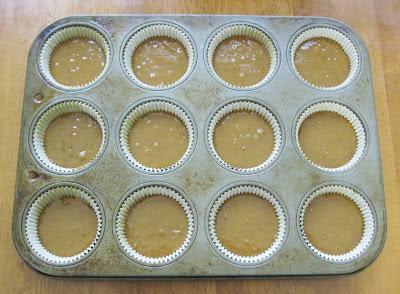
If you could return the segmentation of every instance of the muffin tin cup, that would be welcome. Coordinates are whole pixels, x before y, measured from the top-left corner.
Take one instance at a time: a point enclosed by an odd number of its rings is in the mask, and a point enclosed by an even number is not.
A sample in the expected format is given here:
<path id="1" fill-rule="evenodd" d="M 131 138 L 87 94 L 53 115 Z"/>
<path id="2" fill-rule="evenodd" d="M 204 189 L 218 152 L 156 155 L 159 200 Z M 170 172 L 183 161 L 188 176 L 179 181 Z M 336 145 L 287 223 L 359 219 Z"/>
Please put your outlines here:
<path id="1" fill-rule="evenodd" d="M 353 43 L 346 35 L 339 31 L 335 29 L 326 27 L 315 27 L 306 30 L 302 32 L 296 37 L 291 46 L 290 51 L 290 61 L 295 72 L 300 79 L 305 83 L 314 88 L 321 90 L 334 91 L 342 88 L 347 86 L 354 80 L 358 72 L 360 63 L 358 51 Z M 314 84 L 304 79 L 301 75 L 297 70 L 295 64 L 295 54 L 300 45 L 307 40 L 321 37 L 330 39 L 337 42 L 342 48 L 349 60 L 350 64 L 350 70 L 346 79 L 340 84 L 335 86 L 329 87 L 325 87 Z"/>
<path id="2" fill-rule="evenodd" d="M 72 185 L 64 185 L 48 189 L 39 195 L 30 206 L 24 223 L 24 233 L 28 246 L 39 259 L 47 263 L 57 266 L 64 266 L 76 263 L 82 260 L 90 254 L 94 249 L 99 240 L 103 226 L 103 217 L 97 200 L 87 192 L 79 188 Z M 97 228 L 95 238 L 85 250 L 75 255 L 66 257 L 55 255 L 45 248 L 39 236 L 38 229 L 40 217 L 44 210 L 49 204 L 67 196 L 75 197 L 81 199 L 89 205 L 95 213 L 97 220 Z"/>
<path id="3" fill-rule="evenodd" d="M 195 51 L 192 42 L 187 33 L 178 27 L 171 24 L 160 23 L 158 24 L 150 24 L 134 32 L 125 45 L 122 54 L 122 60 L 123 66 L 130 80 L 141 87 L 153 90 L 163 90 L 171 88 L 181 83 L 189 76 L 195 65 Z M 163 86 L 156 86 L 147 84 L 138 79 L 132 68 L 132 58 L 137 47 L 143 42 L 152 37 L 168 37 L 178 41 L 183 45 L 186 50 L 188 58 L 188 67 L 183 76 L 173 83 Z"/>
<path id="4" fill-rule="evenodd" d="M 277 253 L 282 246 L 284 242 L 287 230 L 287 223 L 284 210 L 279 201 L 268 191 L 257 186 L 252 185 L 240 185 L 229 189 L 222 193 L 214 202 L 210 210 L 208 218 L 208 229 L 211 240 L 220 254 L 231 262 L 243 265 L 256 265 L 268 260 Z M 216 229 L 216 218 L 219 210 L 228 199 L 241 194 L 252 194 L 268 201 L 273 207 L 275 211 L 278 223 L 278 230 L 274 241 L 271 246 L 261 253 L 253 256 L 242 256 L 232 252 L 223 246 L 218 237 Z"/>
<path id="5" fill-rule="evenodd" d="M 32 150 L 36 158 L 39 162 L 42 165 L 47 169 L 53 172 L 63 174 L 72 174 L 80 172 L 91 166 L 102 153 L 105 149 L 106 135 L 106 124 L 101 114 L 92 106 L 89 103 L 78 100 L 67 100 L 51 105 L 40 115 L 33 127 L 31 138 Z M 46 131 L 52 121 L 53 121 L 60 116 L 67 113 L 73 113 L 76 112 L 81 112 L 89 115 L 97 122 L 101 129 L 102 135 L 102 141 L 99 150 L 94 158 L 85 164 L 79 167 L 69 168 L 63 167 L 56 164 L 47 156 L 45 149 L 45 139 Z"/>
<path id="6" fill-rule="evenodd" d="M 318 189 L 309 195 L 301 206 L 299 214 L 299 227 L 301 236 L 309 250 L 322 259 L 334 263 L 343 263 L 352 261 L 356 259 L 366 251 L 372 242 L 375 234 L 375 222 L 374 215 L 367 201 L 356 191 L 348 187 L 341 185 L 328 185 Z M 364 228 L 362 237 L 358 244 L 350 251 L 343 254 L 334 255 L 325 253 L 316 248 L 308 239 L 304 230 L 304 217 L 307 209 L 313 200 L 327 193 L 338 193 L 352 200 L 359 209 L 362 215 L 364 223 Z"/>
<path id="7" fill-rule="evenodd" d="M 274 114 L 264 106 L 258 103 L 252 101 L 248 101 L 243 98 L 243 100 L 229 103 L 220 108 L 212 117 L 209 123 L 207 131 L 207 144 L 212 155 L 217 161 L 220 164 L 226 168 L 234 172 L 247 174 L 248 173 L 254 173 L 269 167 L 278 157 L 281 149 L 283 139 L 283 135 L 278 121 Z M 219 122 L 227 115 L 236 111 L 245 111 L 254 112 L 261 116 L 269 123 L 274 135 L 274 146 L 272 152 L 265 161 L 257 166 L 249 168 L 242 168 L 236 167 L 224 161 L 217 152 L 214 146 L 214 132 Z"/>
<path id="8" fill-rule="evenodd" d="M 276 46 L 270 37 L 265 33 L 259 29 L 248 24 L 235 24 L 223 28 L 217 31 L 212 37 L 207 49 L 206 58 L 207 64 L 209 69 L 218 82 L 228 87 L 239 90 L 249 90 L 257 88 L 267 83 L 272 77 L 276 71 L 278 66 L 278 55 Z M 233 36 L 249 37 L 261 43 L 263 47 L 267 50 L 270 60 L 270 67 L 265 77 L 259 82 L 253 85 L 245 86 L 239 86 L 228 83 L 230 82 L 225 81 L 215 72 L 213 64 L 213 58 L 216 48 L 225 40 Z"/>
<path id="9" fill-rule="evenodd" d="M 303 157 L 311 164 L 315 167 L 323 171 L 328 172 L 343 172 L 351 168 L 359 162 L 363 156 L 365 152 L 366 146 L 366 132 L 364 128 L 363 124 L 358 116 L 351 110 L 347 107 L 339 103 L 333 102 L 320 102 L 310 106 L 303 111 L 300 116 L 297 120 L 295 127 L 295 141 L 298 149 Z M 299 132 L 302 124 L 307 118 L 316 113 L 321 112 L 327 112 L 333 112 L 345 118 L 352 126 L 355 133 L 357 142 L 355 152 L 352 158 L 345 164 L 339 167 L 333 168 L 323 167 L 315 163 L 307 157 L 307 155 L 303 151 L 299 139 Z"/>
<path id="10" fill-rule="evenodd" d="M 68 26 L 57 31 L 46 40 L 41 49 L 38 62 L 39 70 L 46 81 L 47 81 L 52 85 L 63 90 L 68 91 L 80 90 L 88 87 L 98 82 L 105 74 L 111 61 L 111 50 L 107 40 L 101 33 L 92 27 L 81 25 L 75 25 L 71 26 Z M 102 72 L 90 82 L 84 84 L 73 86 L 64 85 L 57 81 L 52 75 L 50 69 L 50 62 L 53 51 L 62 43 L 73 38 L 87 38 L 95 41 L 98 46 L 100 46 L 105 56 L 106 61 Z"/>
<path id="11" fill-rule="evenodd" d="M 119 144 L 123 155 L 130 165 L 144 172 L 158 174 L 168 172 L 182 165 L 189 157 L 194 148 L 195 133 L 194 132 L 194 126 L 192 121 L 188 114 L 179 106 L 172 102 L 156 99 L 144 102 L 133 108 L 123 119 L 119 132 Z M 148 167 L 139 162 L 134 156 L 130 150 L 129 145 L 129 139 L 130 131 L 137 120 L 147 114 L 152 113 L 153 112 L 164 112 L 172 114 L 182 121 L 187 131 L 188 137 L 188 145 L 186 151 L 176 163 L 170 166 L 162 168 L 158 168 Z"/>
<path id="12" fill-rule="evenodd" d="M 173 189 L 162 185 L 151 185 L 139 189 L 128 195 L 119 208 L 116 216 L 115 225 L 116 238 L 121 248 L 128 257 L 141 264 L 149 266 L 161 266 L 175 261 L 183 255 L 190 245 L 195 233 L 195 220 L 193 211 L 186 199 Z M 131 246 L 127 238 L 125 230 L 127 218 L 132 207 L 139 201 L 147 197 L 151 197 L 153 195 L 161 195 L 175 200 L 182 208 L 187 218 L 188 225 L 187 230 L 186 237 L 181 246 L 169 255 L 161 257 L 150 257 L 142 255 Z"/>

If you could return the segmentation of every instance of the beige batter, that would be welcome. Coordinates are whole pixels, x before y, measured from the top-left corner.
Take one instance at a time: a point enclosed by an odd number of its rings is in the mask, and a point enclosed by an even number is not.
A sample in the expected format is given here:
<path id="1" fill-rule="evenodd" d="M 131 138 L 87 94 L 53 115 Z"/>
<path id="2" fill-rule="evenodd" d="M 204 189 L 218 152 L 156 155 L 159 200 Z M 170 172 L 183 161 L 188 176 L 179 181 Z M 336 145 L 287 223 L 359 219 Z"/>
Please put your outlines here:
<path id="1" fill-rule="evenodd" d="M 93 241 L 96 235 L 97 227 L 97 219 L 95 213 L 89 205 L 81 199 L 74 197 L 70 197 L 66 196 L 49 204 L 42 213 L 39 219 L 39 227 L 38 229 L 39 237 L 44 247 L 50 252 L 56 255 L 65 257 L 75 255 L 85 250 Z"/>
<path id="2" fill-rule="evenodd" d="M 51 161 L 61 167 L 70 168 L 80 167 L 94 159 L 100 148 L 102 139 L 102 133 L 99 125 L 90 115 L 79 112 L 72 112 L 63 114 L 52 121 L 47 128 L 45 135 L 44 143 L 46 154 Z"/>
<path id="3" fill-rule="evenodd" d="M 348 57 L 339 43 L 327 38 L 312 38 L 302 43 L 295 52 L 294 60 L 295 66 L 300 75 L 307 81 L 317 86 L 326 87 L 333 87 L 339 85 L 345 81 L 350 71 L 350 62 Z"/>
<path id="4" fill-rule="evenodd" d="M 270 58 L 268 52 L 260 42 L 252 38 L 243 36 L 234 36 L 222 41 L 215 50 L 213 56 L 213 67 L 218 76 L 223 80 L 235 86 L 252 86 L 264 79 L 268 72 L 270 67 Z"/>
<path id="5" fill-rule="evenodd" d="M 136 77 L 143 83 L 154 86 L 166 86 L 175 82 L 183 76 L 187 70 L 188 66 L 188 55 L 184 46 L 177 40 L 167 37 L 152 37 L 140 43 L 133 53 L 132 62 L 132 69 Z"/>
<path id="6" fill-rule="evenodd" d="M 343 254 L 350 251 L 355 248 L 361 239 L 363 234 L 363 218 L 359 209 L 355 203 L 350 199 L 340 194 L 328 193 L 317 198 L 311 202 L 305 213 L 304 223 L 305 231 L 307 237 L 314 247 L 327 254 Z"/>
<path id="7" fill-rule="evenodd" d="M 126 223 L 126 232 L 128 241 L 135 250 L 141 254 L 148 257 L 160 257 L 169 255 L 178 249 L 183 243 L 186 237 L 188 226 L 187 218 L 183 209 L 177 201 L 168 197 L 159 195 L 153 195 L 143 199 L 134 205 L 128 215 Z"/>
<path id="8" fill-rule="evenodd" d="M 73 38 L 65 41 L 56 47 L 53 52 L 50 59 L 50 72 L 54 79 L 61 84 L 68 86 L 79 86 L 90 82 L 97 78 L 102 72 L 104 68 L 106 60 L 105 54 L 100 46 L 93 40 L 86 38 Z"/>
<path id="9" fill-rule="evenodd" d="M 214 146 L 219 156 L 227 163 L 235 167 L 242 168 L 249 168 L 258 166 L 266 160 L 272 152 L 274 145 L 274 140 L 273 131 L 268 121 L 258 114 L 254 112 L 246 111 L 235 111 L 224 116 L 218 123 L 214 132 Z"/>
<path id="10" fill-rule="evenodd" d="M 179 118 L 172 114 L 165 112 L 151 112 L 141 117 L 135 122 L 130 131 L 128 139 L 130 150 L 136 160 L 147 167 L 156 168 L 162 168 L 170 166 L 179 161 L 186 151 L 188 147 L 188 132 L 184 124 Z"/>
<path id="11" fill-rule="evenodd" d="M 299 136 L 300 145 L 305 155 L 313 162 L 323 167 L 334 168 L 342 166 L 351 160 L 356 150 L 357 141 L 355 132 L 352 126 L 345 118 L 334 112 L 324 111 L 313 114 L 307 118 L 300 127 Z"/>
<path id="12" fill-rule="evenodd" d="M 241 194 L 228 199 L 222 206 L 218 212 L 216 220 L 216 227 L 217 237 L 225 248 L 236 254 L 243 256 L 252 256 L 260 254 L 271 246 L 275 240 L 278 229 L 278 223 L 275 211 L 271 204 L 266 200 L 257 196 L 249 194 Z"/>

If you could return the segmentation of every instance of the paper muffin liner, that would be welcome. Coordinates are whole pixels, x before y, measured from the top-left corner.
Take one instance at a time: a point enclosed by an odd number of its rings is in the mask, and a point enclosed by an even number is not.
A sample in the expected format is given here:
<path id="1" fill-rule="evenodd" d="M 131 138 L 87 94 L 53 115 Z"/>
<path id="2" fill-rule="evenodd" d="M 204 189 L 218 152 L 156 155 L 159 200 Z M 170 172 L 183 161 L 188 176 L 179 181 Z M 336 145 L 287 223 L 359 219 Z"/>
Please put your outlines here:
<path id="1" fill-rule="evenodd" d="M 342 172 L 354 166 L 362 157 L 364 153 L 366 146 L 366 132 L 362 123 L 358 116 L 351 110 L 345 106 L 341 104 L 333 102 L 319 102 L 307 108 L 300 116 L 297 121 L 295 128 L 295 140 L 298 148 L 302 156 L 309 162 L 314 166 L 324 171 L 331 172 Z M 352 158 L 345 164 L 339 167 L 333 168 L 323 167 L 315 163 L 307 157 L 307 156 L 303 151 L 299 139 L 299 133 L 302 123 L 309 117 L 313 114 L 319 112 L 326 112 L 324 111 L 334 112 L 343 117 L 351 124 L 354 130 L 356 137 L 357 143 L 355 152 Z"/>
<path id="2" fill-rule="evenodd" d="M 223 166 L 233 171 L 240 173 L 251 173 L 259 171 L 271 165 L 279 155 L 282 143 L 282 132 L 278 121 L 274 115 L 264 106 L 255 102 L 243 100 L 242 101 L 238 101 L 227 104 L 218 110 L 213 116 L 209 124 L 207 134 L 207 141 L 211 152 L 214 158 Z M 262 163 L 257 166 L 249 168 L 242 168 L 236 167 L 224 161 L 219 155 L 214 146 L 214 132 L 220 120 L 227 115 L 236 111 L 245 111 L 254 112 L 261 116 L 269 123 L 274 135 L 274 146 L 272 151 L 268 158 Z"/>
<path id="3" fill-rule="evenodd" d="M 30 207 L 25 220 L 24 227 L 25 236 L 29 247 L 38 258 L 45 262 L 59 266 L 69 265 L 80 261 L 89 255 L 99 240 L 103 225 L 103 217 L 98 203 L 96 199 L 85 191 L 77 187 L 70 185 L 64 185 L 57 187 L 48 189 L 48 190 L 40 194 Z M 97 228 L 95 238 L 85 250 L 75 255 L 66 257 L 58 256 L 47 250 L 42 243 L 39 236 L 38 229 L 40 217 L 46 207 L 51 203 L 64 197 L 69 196 L 79 198 L 86 202 L 93 210 L 96 215 L 97 221 Z"/>
<path id="4" fill-rule="evenodd" d="M 123 119 L 119 133 L 119 143 L 123 154 L 129 163 L 140 170 L 154 174 L 167 172 L 182 165 L 188 158 L 194 147 L 194 127 L 190 118 L 181 107 L 171 102 L 162 100 L 151 100 L 147 102 L 144 102 L 133 108 Z M 148 167 L 142 164 L 137 160 L 136 160 L 129 147 L 129 135 L 131 129 L 137 120 L 147 114 L 152 113 L 153 112 L 166 112 L 174 115 L 182 121 L 186 128 L 188 136 L 188 145 L 186 151 L 176 163 L 167 167 L 159 168 Z"/>
<path id="5" fill-rule="evenodd" d="M 353 43 L 347 36 L 335 29 L 330 28 L 326 27 L 315 27 L 304 31 L 298 35 L 292 44 L 290 51 L 290 59 L 294 70 L 298 77 L 305 83 L 317 89 L 324 90 L 330 90 L 332 91 L 344 87 L 354 80 L 359 68 L 359 63 L 360 63 L 358 51 Z M 297 71 L 294 60 L 296 51 L 302 43 L 310 39 L 319 37 L 327 38 L 337 42 L 343 49 L 343 50 L 349 59 L 350 65 L 350 70 L 346 79 L 341 84 L 331 87 L 325 87 L 314 84 L 304 79 L 298 71 Z"/>
<path id="6" fill-rule="evenodd" d="M 208 228 L 211 239 L 220 254 L 229 260 L 239 264 L 248 265 L 257 264 L 266 261 L 279 251 L 284 242 L 287 229 L 287 224 L 284 211 L 279 201 L 268 191 L 259 187 L 252 185 L 241 185 L 229 189 L 221 194 L 215 201 L 212 206 L 208 219 Z M 228 199 L 241 194 L 251 194 L 264 199 L 272 205 L 275 211 L 278 222 L 278 230 L 276 234 L 276 237 L 272 245 L 263 252 L 254 256 L 244 256 L 238 255 L 225 248 L 218 238 L 216 227 L 216 218 L 219 210 Z"/>
<path id="7" fill-rule="evenodd" d="M 257 88 L 263 85 L 271 79 L 276 70 L 278 66 L 278 56 L 277 49 L 272 40 L 268 35 L 259 29 L 250 25 L 244 24 L 236 24 L 221 29 L 215 33 L 210 42 L 207 49 L 206 59 L 207 59 L 208 66 L 211 72 L 221 84 L 236 89 L 252 89 Z M 270 66 L 269 70 L 264 78 L 259 82 L 253 85 L 247 86 L 240 86 L 231 84 L 223 79 L 218 75 L 214 69 L 213 63 L 213 59 L 214 53 L 219 44 L 225 40 L 229 38 L 235 36 L 243 36 L 252 38 L 261 43 L 263 47 L 267 50 L 270 60 Z"/>
<path id="8" fill-rule="evenodd" d="M 32 149 L 38 161 L 46 168 L 53 172 L 65 174 L 73 174 L 84 170 L 93 164 L 93 163 L 101 154 L 105 148 L 106 136 L 106 128 L 104 120 L 100 113 L 93 107 L 87 103 L 77 100 L 67 100 L 51 105 L 39 118 L 35 124 L 32 133 Z M 60 166 L 51 161 L 46 154 L 44 141 L 45 141 L 46 130 L 52 121 L 63 114 L 68 113 L 72 113 L 75 112 L 81 112 L 89 115 L 97 122 L 101 129 L 102 135 L 102 140 L 98 152 L 93 159 L 80 167 L 68 168 Z"/>
<path id="9" fill-rule="evenodd" d="M 119 209 L 116 217 L 115 228 L 117 240 L 120 246 L 127 255 L 133 260 L 144 265 L 155 266 L 164 265 L 174 261 L 183 255 L 189 246 L 194 236 L 195 226 L 194 214 L 187 200 L 176 191 L 168 187 L 157 185 L 151 185 L 135 191 L 126 198 Z M 126 225 L 126 221 L 132 207 L 139 201 L 144 198 L 153 196 L 154 195 L 161 195 L 175 200 L 182 208 L 187 218 L 188 225 L 187 230 L 186 237 L 181 246 L 169 255 L 161 257 L 150 257 L 142 255 L 131 246 L 127 238 L 125 230 Z"/>
<path id="10" fill-rule="evenodd" d="M 122 58 L 124 67 L 130 80 L 142 87 L 154 90 L 165 89 L 173 87 L 184 81 L 189 75 L 193 69 L 195 64 L 195 51 L 192 42 L 186 33 L 181 29 L 170 24 L 153 24 L 140 29 L 134 33 L 128 40 L 123 50 L 123 54 Z M 168 37 L 178 41 L 183 45 L 186 50 L 188 57 L 188 66 L 186 71 L 183 76 L 173 83 L 162 86 L 157 86 L 146 84 L 138 79 L 132 69 L 132 60 L 134 52 L 139 45 L 146 40 L 153 37 Z"/>
<path id="11" fill-rule="evenodd" d="M 39 56 L 39 69 L 46 81 L 55 86 L 64 90 L 80 90 L 96 83 L 106 72 L 110 62 L 111 62 L 111 51 L 107 40 L 100 32 L 90 27 L 82 25 L 74 25 L 58 30 L 47 39 L 41 49 Z M 64 85 L 54 79 L 50 71 L 50 62 L 53 51 L 62 43 L 73 38 L 86 38 L 94 40 L 98 46 L 100 46 L 104 53 L 106 61 L 103 70 L 96 78 L 89 82 L 81 85 L 72 86 Z"/>
<path id="12" fill-rule="evenodd" d="M 329 185 L 318 189 L 308 196 L 308 197 L 303 204 L 300 210 L 299 219 L 299 227 L 301 236 L 311 251 L 324 260 L 336 263 L 342 263 L 351 261 L 355 259 L 365 252 L 372 242 L 375 232 L 375 222 L 373 213 L 367 201 L 359 193 L 348 187 L 341 185 Z M 358 207 L 362 215 L 364 222 L 364 227 L 363 234 L 361 239 L 354 249 L 346 253 L 337 255 L 327 254 L 317 249 L 308 239 L 305 232 L 304 223 L 304 219 L 305 213 L 311 202 L 315 199 L 327 193 L 338 193 L 352 200 Z"/>

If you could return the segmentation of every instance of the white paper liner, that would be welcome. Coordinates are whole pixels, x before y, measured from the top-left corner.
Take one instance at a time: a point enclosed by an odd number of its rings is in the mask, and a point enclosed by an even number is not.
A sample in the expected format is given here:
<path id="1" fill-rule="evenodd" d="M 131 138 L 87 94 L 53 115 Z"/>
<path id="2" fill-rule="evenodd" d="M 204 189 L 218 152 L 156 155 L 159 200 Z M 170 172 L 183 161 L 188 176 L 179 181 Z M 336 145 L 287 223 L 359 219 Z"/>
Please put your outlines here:
<path id="1" fill-rule="evenodd" d="M 328 185 L 330 186 L 325 186 L 313 192 L 305 201 L 301 208 L 299 221 L 301 235 L 307 245 L 316 255 L 325 260 L 336 263 L 340 263 L 352 261 L 362 254 L 370 245 L 373 239 L 375 232 L 375 220 L 371 209 L 367 201 L 362 196 L 352 189 L 341 185 Z M 346 253 L 337 255 L 333 255 L 322 252 L 312 245 L 312 244 L 308 239 L 304 230 L 304 219 L 305 211 L 313 200 L 327 193 L 337 193 L 349 198 L 355 203 L 360 210 L 364 221 L 364 226 L 363 235 L 361 239 L 354 249 Z"/>
<path id="2" fill-rule="evenodd" d="M 299 34 L 292 44 L 290 54 L 290 59 L 294 70 L 300 79 L 305 83 L 317 89 L 326 90 L 336 90 L 343 87 L 347 85 L 352 81 L 353 81 L 358 71 L 360 61 L 358 52 L 355 46 L 351 40 L 346 36 L 342 33 L 337 30 L 331 28 L 323 27 L 317 27 L 309 29 Z M 317 38 L 322 37 L 330 39 L 337 42 L 342 47 L 344 52 L 348 56 L 350 64 L 350 70 L 348 75 L 346 79 L 341 84 L 331 87 L 325 87 L 316 85 L 304 79 L 301 75 L 296 68 L 294 59 L 296 51 L 301 44 L 306 41 L 313 38 Z"/>
<path id="3" fill-rule="evenodd" d="M 116 229 L 117 240 L 124 251 L 133 260 L 143 264 L 157 266 L 172 262 L 179 258 L 185 252 L 194 236 L 194 216 L 191 207 L 184 197 L 174 190 L 165 186 L 151 185 L 140 189 L 130 194 L 125 200 L 119 209 L 116 219 L 115 229 Z M 187 218 L 188 225 L 187 230 L 186 237 L 181 246 L 169 255 L 161 257 L 150 257 L 142 255 L 131 246 L 127 238 L 125 230 L 126 225 L 126 221 L 132 207 L 140 200 L 155 195 L 161 195 L 176 200 L 178 204 L 182 207 Z"/>
<path id="4" fill-rule="evenodd" d="M 207 141 L 212 154 L 220 164 L 229 169 L 241 173 L 251 173 L 256 172 L 267 167 L 274 162 L 274 160 L 278 157 L 282 143 L 282 134 L 280 126 L 274 115 L 265 107 L 255 102 L 243 100 L 230 103 L 224 106 L 215 113 L 209 124 L 207 134 Z M 269 123 L 274 135 L 274 146 L 272 151 L 268 158 L 264 162 L 257 166 L 249 168 L 242 168 L 236 167 L 224 161 L 219 155 L 214 146 L 214 132 L 220 120 L 228 114 L 236 111 L 245 111 L 254 112 L 261 116 Z"/>
<path id="5" fill-rule="evenodd" d="M 277 50 L 271 38 L 265 33 L 259 29 L 250 25 L 244 24 L 236 24 L 223 28 L 215 33 L 210 42 L 207 49 L 207 60 L 208 66 L 212 73 L 220 83 L 226 86 L 237 89 L 251 89 L 259 87 L 263 85 L 271 79 L 277 68 L 278 64 L 278 55 Z M 226 81 L 221 78 L 215 71 L 213 65 L 213 58 L 214 52 L 220 43 L 229 38 L 234 36 L 244 36 L 252 38 L 261 43 L 263 47 L 267 50 L 270 60 L 270 66 L 269 70 L 264 78 L 259 82 L 253 85 L 243 86 L 233 85 Z"/>
<path id="6" fill-rule="evenodd" d="M 110 47 L 105 37 L 99 32 L 93 28 L 81 25 L 77 25 L 75 26 L 70 26 L 62 29 L 56 32 L 48 38 L 41 49 L 39 57 L 39 70 L 47 81 L 54 86 L 67 90 L 79 90 L 95 83 L 104 75 L 107 70 L 111 57 Z M 91 82 L 80 85 L 73 86 L 63 85 L 54 79 L 50 71 L 50 62 L 53 51 L 62 43 L 73 38 L 86 38 L 94 40 L 98 46 L 100 46 L 105 56 L 105 64 L 101 73 L 94 79 Z"/>
<path id="7" fill-rule="evenodd" d="M 94 197 L 93 197 L 80 188 L 68 185 L 51 188 L 39 195 L 30 207 L 26 217 L 24 226 L 25 228 L 25 234 L 28 245 L 37 257 L 46 262 L 49 263 L 60 266 L 68 265 L 79 261 L 86 257 L 93 249 L 98 241 L 101 233 L 103 224 L 102 215 L 98 204 Z M 69 196 L 79 198 L 86 202 L 93 210 L 96 215 L 97 221 L 97 231 L 94 239 L 88 247 L 83 251 L 73 256 L 64 257 L 55 255 L 46 249 L 42 243 L 38 234 L 38 230 L 40 215 L 49 204 L 66 196 Z"/>
<path id="8" fill-rule="evenodd" d="M 85 169 L 93 163 L 101 154 L 105 147 L 106 135 L 106 129 L 104 120 L 98 111 L 93 107 L 88 104 L 88 103 L 76 100 L 66 100 L 68 101 L 63 101 L 49 107 L 40 117 L 36 123 L 33 130 L 32 139 L 33 150 L 38 160 L 47 168 L 52 171 L 59 173 L 70 174 L 79 172 Z M 81 112 L 89 115 L 97 122 L 101 129 L 102 137 L 101 145 L 95 157 L 84 165 L 79 167 L 69 168 L 60 166 L 51 161 L 48 157 L 45 150 L 44 142 L 47 128 L 52 121 L 64 113 Z"/>
<path id="9" fill-rule="evenodd" d="M 155 173 L 163 173 L 173 169 L 183 164 L 189 156 L 194 146 L 194 129 L 193 124 L 190 118 L 181 107 L 169 101 L 157 100 L 152 100 L 138 105 L 126 115 L 122 122 L 119 134 L 119 141 L 122 152 L 128 161 L 130 163 L 135 167 L 146 172 Z M 182 121 L 186 128 L 188 135 L 188 145 L 186 151 L 178 161 L 172 165 L 167 167 L 159 168 L 148 167 L 140 163 L 131 152 L 129 146 L 129 136 L 131 128 L 137 120 L 147 114 L 152 113 L 153 112 L 166 112 L 174 115 Z"/>
<path id="10" fill-rule="evenodd" d="M 215 201 L 210 211 L 208 226 L 210 236 L 214 244 L 220 253 L 231 261 L 247 265 L 256 264 L 265 261 L 275 254 L 281 247 L 284 241 L 287 229 L 287 225 L 283 208 L 279 202 L 271 193 L 264 189 L 251 185 L 241 185 L 229 189 L 221 194 Z M 254 256 L 244 256 L 238 255 L 225 248 L 218 238 L 216 228 L 216 218 L 219 210 L 225 202 L 232 197 L 241 194 L 251 194 L 264 199 L 272 205 L 275 211 L 278 222 L 278 229 L 275 240 L 272 245 L 263 252 Z"/>
<path id="11" fill-rule="evenodd" d="M 297 121 L 295 129 L 295 138 L 297 146 L 302 156 L 314 166 L 324 171 L 331 172 L 342 172 L 354 166 L 362 157 L 364 153 L 366 146 L 366 132 L 361 121 L 355 113 L 345 106 L 338 103 L 332 102 L 321 102 L 313 105 L 307 108 L 300 116 Z M 315 163 L 309 159 L 303 151 L 299 139 L 299 133 L 302 123 L 309 117 L 313 114 L 319 112 L 325 112 L 323 111 L 334 112 L 343 117 L 351 124 L 354 130 L 356 137 L 357 141 L 356 148 L 355 152 L 352 158 L 345 164 L 339 167 L 331 168 L 321 166 Z"/>
<path id="12" fill-rule="evenodd" d="M 178 27 L 168 24 L 154 24 L 145 27 L 136 32 L 130 37 L 123 50 L 123 65 L 131 81 L 143 87 L 151 89 L 165 89 L 173 87 L 184 81 L 193 69 L 195 62 L 195 52 L 190 38 Z M 153 37 L 168 37 L 178 41 L 183 45 L 186 50 L 188 57 L 188 67 L 183 76 L 173 83 L 162 86 L 156 86 L 147 84 L 139 80 L 134 73 L 132 67 L 132 58 L 135 50 L 142 42 Z"/>

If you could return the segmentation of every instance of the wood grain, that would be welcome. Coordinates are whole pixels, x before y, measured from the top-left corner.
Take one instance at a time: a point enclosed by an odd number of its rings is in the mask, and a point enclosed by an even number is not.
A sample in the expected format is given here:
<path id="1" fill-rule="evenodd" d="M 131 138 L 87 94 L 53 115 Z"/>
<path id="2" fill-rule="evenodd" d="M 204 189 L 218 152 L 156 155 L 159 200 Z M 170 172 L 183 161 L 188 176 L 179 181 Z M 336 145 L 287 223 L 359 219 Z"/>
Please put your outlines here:
<path id="1" fill-rule="evenodd" d="M 400 225 L 400 70 L 400 0 L 342 0 L 300 1 L 294 0 L 284 1 L 262 0 L 232 1 L 228 0 L 212 1 L 191 0 L 187 1 L 171 0 L 146 1 L 142 0 L 82 1 L 26 0 L 1 0 L 0 5 L 0 111 L 0 218 L 2 222 L 0 226 L 0 293 L 126 293 L 159 293 L 215 293 L 220 292 L 245 293 L 271 292 L 276 293 L 344 293 L 399 293 L 400 251 L 399 245 Z M 174 13 L 239 14 L 278 15 L 310 15 L 334 17 L 345 22 L 361 35 L 369 50 L 372 64 L 384 175 L 388 223 L 388 233 L 385 247 L 379 258 L 367 269 L 351 276 L 313 279 L 238 280 L 146 281 L 73 281 L 52 279 L 38 274 L 30 269 L 19 257 L 12 242 L 11 233 L 11 223 L 20 122 L 27 55 L 31 42 L 44 26 L 62 17 L 75 14 L 104 14 L 106 13 Z"/>

